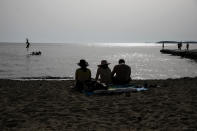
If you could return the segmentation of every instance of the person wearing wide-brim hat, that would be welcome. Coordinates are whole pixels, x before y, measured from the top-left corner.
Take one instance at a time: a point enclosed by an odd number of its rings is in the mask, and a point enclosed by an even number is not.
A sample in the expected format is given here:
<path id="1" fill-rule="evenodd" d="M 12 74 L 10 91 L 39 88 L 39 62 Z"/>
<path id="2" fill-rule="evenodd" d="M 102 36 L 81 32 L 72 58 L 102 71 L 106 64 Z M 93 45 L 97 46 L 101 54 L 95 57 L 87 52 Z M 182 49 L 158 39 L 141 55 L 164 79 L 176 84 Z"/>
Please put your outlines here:
<path id="1" fill-rule="evenodd" d="M 102 59 L 101 64 L 98 65 L 97 73 L 96 74 L 96 78 L 95 79 L 100 81 L 100 83 L 103 83 L 109 85 L 107 84 L 111 84 L 111 70 L 108 66 L 110 63 L 107 62 L 107 60 L 103 60 Z"/>
<path id="2" fill-rule="evenodd" d="M 81 59 L 79 63 L 76 63 L 81 67 L 77 69 L 75 73 L 76 86 L 75 86 L 77 90 L 81 91 L 82 89 L 83 91 L 83 87 L 86 82 L 91 80 L 91 73 L 90 69 L 87 68 L 88 64 L 89 65 L 87 61 L 83 59 Z"/>
<path id="3" fill-rule="evenodd" d="M 108 60 L 103 60 L 100 62 L 102 63 L 97 66 L 100 67 L 105 66 L 111 64 L 106 61 Z"/>
<path id="4" fill-rule="evenodd" d="M 81 67 L 85 67 L 89 66 L 88 62 L 85 61 L 87 60 L 81 59 L 79 63 L 76 63 Z"/>

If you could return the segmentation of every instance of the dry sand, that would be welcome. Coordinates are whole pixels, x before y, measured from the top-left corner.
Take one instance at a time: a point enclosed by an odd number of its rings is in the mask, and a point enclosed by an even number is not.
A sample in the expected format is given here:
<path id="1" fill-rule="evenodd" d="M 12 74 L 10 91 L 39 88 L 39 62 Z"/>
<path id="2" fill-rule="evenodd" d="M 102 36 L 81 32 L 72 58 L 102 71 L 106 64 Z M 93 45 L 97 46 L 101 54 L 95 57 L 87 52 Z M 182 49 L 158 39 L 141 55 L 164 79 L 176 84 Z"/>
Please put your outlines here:
<path id="1" fill-rule="evenodd" d="M 0 80 L 0 130 L 2 131 L 6 130 L 27 131 L 42 131 L 81 130 L 110 131 L 123 130 L 127 131 L 132 130 L 158 130 L 197 131 L 197 78 L 183 78 L 181 79 L 155 80 L 150 80 L 142 81 L 144 80 L 133 81 L 131 82 L 137 84 L 146 82 L 147 84 L 152 85 L 156 84 L 161 87 L 151 88 L 147 91 L 139 92 L 128 94 L 100 96 L 86 96 L 77 92 L 72 92 L 71 88 L 74 81 L 24 81 L 4 80 Z"/>

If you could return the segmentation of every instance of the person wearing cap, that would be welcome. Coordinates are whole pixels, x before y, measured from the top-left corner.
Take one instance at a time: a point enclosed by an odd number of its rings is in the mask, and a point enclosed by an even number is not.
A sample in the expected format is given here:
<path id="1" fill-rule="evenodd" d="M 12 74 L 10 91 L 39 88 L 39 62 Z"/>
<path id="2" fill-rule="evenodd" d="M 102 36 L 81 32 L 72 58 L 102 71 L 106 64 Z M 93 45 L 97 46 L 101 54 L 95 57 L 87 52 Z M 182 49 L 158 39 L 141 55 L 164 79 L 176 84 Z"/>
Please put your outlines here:
<path id="1" fill-rule="evenodd" d="M 80 91 L 83 90 L 84 86 L 85 83 L 89 81 L 91 81 L 91 73 L 90 69 L 87 68 L 88 64 L 89 66 L 88 62 L 85 61 L 87 60 L 81 59 L 79 63 L 77 64 L 81 67 L 77 69 L 75 73 L 75 77 L 76 83 L 75 88 Z"/>
<path id="2" fill-rule="evenodd" d="M 131 79 L 130 74 L 131 76 L 131 70 L 130 66 L 129 66 L 125 64 L 125 60 L 124 59 L 120 59 L 119 62 L 119 64 L 114 66 L 112 73 L 112 80 L 113 84 L 127 84 L 129 83 Z"/>
<path id="3" fill-rule="evenodd" d="M 107 62 L 107 60 L 102 60 L 100 65 L 98 65 L 98 67 L 95 80 L 98 81 L 99 79 L 100 83 L 102 83 L 107 84 L 105 85 L 111 84 L 111 70 L 108 66 L 110 63 Z"/>

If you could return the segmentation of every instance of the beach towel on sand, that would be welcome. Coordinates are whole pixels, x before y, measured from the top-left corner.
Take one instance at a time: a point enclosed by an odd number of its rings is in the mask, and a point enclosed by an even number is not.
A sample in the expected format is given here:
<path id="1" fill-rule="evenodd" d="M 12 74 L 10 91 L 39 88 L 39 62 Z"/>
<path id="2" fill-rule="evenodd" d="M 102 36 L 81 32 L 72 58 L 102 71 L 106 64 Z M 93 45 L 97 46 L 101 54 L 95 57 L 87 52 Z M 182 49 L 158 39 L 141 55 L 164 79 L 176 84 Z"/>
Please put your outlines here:
<path id="1" fill-rule="evenodd" d="M 127 85 L 111 85 L 104 88 L 106 89 L 99 89 L 91 91 L 84 90 L 83 92 L 87 95 L 97 95 L 95 94 L 100 95 L 115 94 L 127 93 L 132 92 L 144 91 L 148 89 L 143 87 L 145 86 L 133 85 L 129 84 Z"/>

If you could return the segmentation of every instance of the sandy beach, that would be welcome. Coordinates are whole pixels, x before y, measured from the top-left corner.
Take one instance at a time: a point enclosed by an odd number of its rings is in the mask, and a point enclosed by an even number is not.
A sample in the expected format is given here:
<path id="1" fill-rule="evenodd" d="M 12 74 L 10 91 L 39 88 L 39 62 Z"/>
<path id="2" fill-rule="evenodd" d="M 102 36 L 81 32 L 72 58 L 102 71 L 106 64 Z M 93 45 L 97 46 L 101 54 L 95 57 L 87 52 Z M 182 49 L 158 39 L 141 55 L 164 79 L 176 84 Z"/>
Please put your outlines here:
<path id="1" fill-rule="evenodd" d="M 193 131 L 197 130 L 197 126 L 196 122 L 197 118 L 197 78 L 184 78 L 180 79 L 154 80 L 135 80 L 130 83 L 141 84 L 147 83 L 149 86 L 154 85 L 146 91 L 127 94 L 98 96 L 98 95 L 87 96 L 77 92 L 73 92 L 71 88 L 75 82 L 71 80 L 65 81 L 50 81 L 40 80 L 34 81 L 4 80 L 0 80 L 0 130 L 3 131 L 9 130 L 24 131 L 34 131 L 77 130 L 112 131 L 121 130 L 125 131 L 134 130 L 162 130 Z"/>

